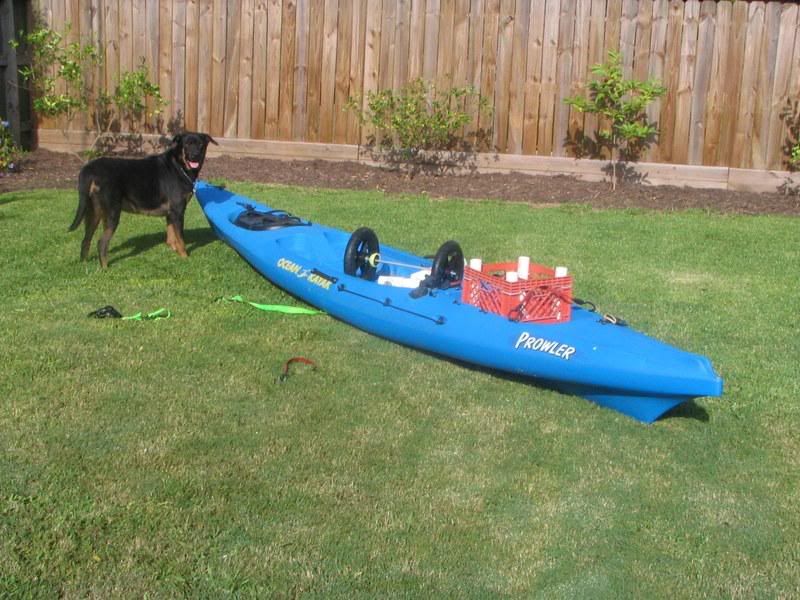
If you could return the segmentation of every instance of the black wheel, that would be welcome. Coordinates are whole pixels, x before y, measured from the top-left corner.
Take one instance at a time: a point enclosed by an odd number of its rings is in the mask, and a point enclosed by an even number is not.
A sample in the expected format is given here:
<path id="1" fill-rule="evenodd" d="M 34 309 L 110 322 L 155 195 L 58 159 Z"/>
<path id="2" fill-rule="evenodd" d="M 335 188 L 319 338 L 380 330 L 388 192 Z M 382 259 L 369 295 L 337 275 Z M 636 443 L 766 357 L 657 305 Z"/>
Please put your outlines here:
<path id="1" fill-rule="evenodd" d="M 457 242 L 451 240 L 444 243 L 437 252 L 434 258 L 431 272 L 431 276 L 432 287 L 443 289 L 450 287 L 463 279 L 464 265 L 464 258 L 462 250 Z"/>
<path id="2" fill-rule="evenodd" d="M 370 263 L 369 259 L 372 255 L 379 254 L 380 250 L 378 238 L 374 231 L 366 227 L 362 227 L 355 231 L 351 236 L 346 247 L 344 257 L 344 272 L 349 275 L 357 276 L 361 278 L 371 280 L 375 278 L 377 273 L 377 266 Z"/>

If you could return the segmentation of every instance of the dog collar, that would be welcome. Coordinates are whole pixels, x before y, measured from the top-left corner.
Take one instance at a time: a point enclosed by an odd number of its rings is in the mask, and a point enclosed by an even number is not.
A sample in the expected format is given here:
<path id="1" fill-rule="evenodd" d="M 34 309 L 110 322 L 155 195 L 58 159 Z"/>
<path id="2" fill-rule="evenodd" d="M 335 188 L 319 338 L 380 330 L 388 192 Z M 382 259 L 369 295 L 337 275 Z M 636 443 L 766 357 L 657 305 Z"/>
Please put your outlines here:
<path id="1" fill-rule="evenodd" d="M 194 189 L 196 185 L 196 182 L 184 168 L 184 164 L 178 161 L 179 172 L 185 177 L 187 181 L 192 187 Z"/>

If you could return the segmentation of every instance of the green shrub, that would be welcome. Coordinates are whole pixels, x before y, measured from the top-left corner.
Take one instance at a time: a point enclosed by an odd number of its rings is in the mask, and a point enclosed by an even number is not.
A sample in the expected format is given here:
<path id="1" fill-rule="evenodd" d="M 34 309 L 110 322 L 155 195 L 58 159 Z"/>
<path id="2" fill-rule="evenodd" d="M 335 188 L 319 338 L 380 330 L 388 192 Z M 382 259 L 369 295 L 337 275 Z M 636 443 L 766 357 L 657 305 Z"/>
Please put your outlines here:
<path id="1" fill-rule="evenodd" d="M 0 124 L 0 173 L 9 170 L 16 170 L 18 161 L 23 152 L 15 143 L 11 134 L 8 122 L 4 121 Z"/>
<path id="2" fill-rule="evenodd" d="M 487 103 L 485 99 L 480 99 L 477 91 L 471 86 L 455 87 L 441 91 L 433 83 L 418 78 L 398 90 L 388 89 L 367 92 L 366 108 L 362 108 L 362 97 L 350 98 L 347 108 L 355 112 L 361 123 L 372 127 L 374 131 L 369 134 L 368 144 L 381 157 L 403 162 L 430 161 L 434 159 L 426 151 L 436 152 L 449 151 L 472 152 L 476 146 L 464 137 L 463 129 L 474 118 L 464 109 L 467 99 L 477 98 L 479 110 L 487 112 Z"/>

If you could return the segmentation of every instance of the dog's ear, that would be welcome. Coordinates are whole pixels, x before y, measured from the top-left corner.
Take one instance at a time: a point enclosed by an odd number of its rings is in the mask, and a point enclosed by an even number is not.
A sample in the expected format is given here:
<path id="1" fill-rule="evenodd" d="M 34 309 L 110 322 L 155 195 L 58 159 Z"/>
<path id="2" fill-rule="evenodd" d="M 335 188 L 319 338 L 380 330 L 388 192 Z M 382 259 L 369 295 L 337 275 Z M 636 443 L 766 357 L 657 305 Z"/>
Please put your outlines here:
<path id="1" fill-rule="evenodd" d="M 214 144 L 215 145 L 220 145 L 208 134 L 203 132 L 202 136 L 207 145 L 209 142 Z"/>
<path id="2" fill-rule="evenodd" d="M 173 136 L 171 146 L 171 148 L 180 148 L 182 145 L 183 138 L 183 134 L 181 133 Z"/>

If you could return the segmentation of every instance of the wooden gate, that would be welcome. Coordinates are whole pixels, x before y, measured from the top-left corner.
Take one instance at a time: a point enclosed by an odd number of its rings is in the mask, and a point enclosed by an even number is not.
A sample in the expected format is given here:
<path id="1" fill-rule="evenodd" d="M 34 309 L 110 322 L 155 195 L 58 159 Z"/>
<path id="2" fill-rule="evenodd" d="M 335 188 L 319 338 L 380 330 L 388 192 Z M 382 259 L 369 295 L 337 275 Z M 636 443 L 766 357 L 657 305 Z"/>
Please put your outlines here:
<path id="1" fill-rule="evenodd" d="M 15 49 L 10 43 L 20 31 L 25 32 L 29 21 L 29 12 L 28 3 L 24 0 L 0 0 L 0 82 L 0 116 L 10 129 L 15 143 L 25 149 L 31 149 L 33 140 L 33 126 L 29 92 L 20 82 L 19 68 L 29 63 L 29 57 L 23 48 Z"/>

